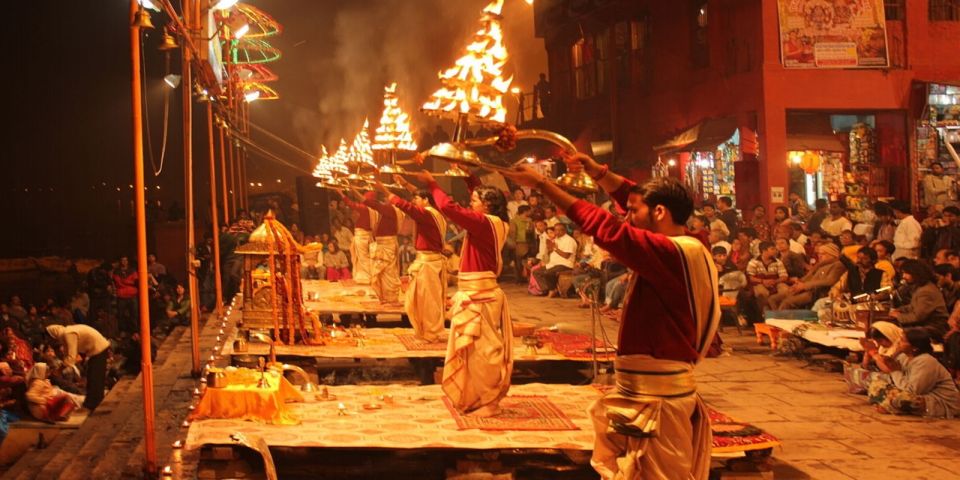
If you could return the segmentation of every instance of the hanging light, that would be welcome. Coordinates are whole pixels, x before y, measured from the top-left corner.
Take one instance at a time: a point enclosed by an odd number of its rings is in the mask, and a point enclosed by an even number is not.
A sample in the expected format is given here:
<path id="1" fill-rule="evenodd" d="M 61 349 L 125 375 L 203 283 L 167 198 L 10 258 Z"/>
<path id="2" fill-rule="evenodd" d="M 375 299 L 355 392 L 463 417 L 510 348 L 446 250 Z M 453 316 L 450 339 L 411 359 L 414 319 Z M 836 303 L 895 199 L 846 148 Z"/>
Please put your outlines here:
<path id="1" fill-rule="evenodd" d="M 182 79 L 181 75 L 173 74 L 169 74 L 164 77 L 164 81 L 170 88 L 175 89 L 180 85 Z"/>
<path id="2" fill-rule="evenodd" d="M 212 8 L 215 10 L 223 10 L 228 9 L 232 7 L 237 4 L 239 0 L 219 0 Z"/>
<path id="3" fill-rule="evenodd" d="M 249 92 L 244 95 L 244 98 L 247 103 L 250 103 L 260 98 L 260 92 L 259 90 L 255 90 Z"/>
<path id="4" fill-rule="evenodd" d="M 161 12 L 161 9 L 155 4 L 154 4 L 152 0 L 138 0 L 138 3 L 144 8 L 152 10 L 157 12 Z"/>
<path id="5" fill-rule="evenodd" d="M 234 38 L 236 39 L 240 39 L 249 32 L 250 28 L 249 24 L 245 24 L 234 31 Z"/>

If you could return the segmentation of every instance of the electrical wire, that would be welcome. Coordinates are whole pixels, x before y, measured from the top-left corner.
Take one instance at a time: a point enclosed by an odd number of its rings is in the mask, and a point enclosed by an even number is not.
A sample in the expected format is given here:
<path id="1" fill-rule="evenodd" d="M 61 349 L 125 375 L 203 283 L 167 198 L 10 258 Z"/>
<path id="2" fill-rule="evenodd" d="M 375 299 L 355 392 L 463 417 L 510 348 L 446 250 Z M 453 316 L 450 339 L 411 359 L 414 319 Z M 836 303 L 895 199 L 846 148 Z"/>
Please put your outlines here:
<path id="1" fill-rule="evenodd" d="M 152 168 L 156 175 L 157 168 L 154 159 L 152 145 L 152 136 L 150 122 L 149 106 L 148 95 L 142 95 L 141 101 L 141 105 L 143 112 L 143 125 L 145 129 L 146 145 L 147 154 Z M 147 92 L 147 71 L 146 64 L 145 49 L 140 48 L 141 80 L 141 92 Z M 140 42 L 143 46 L 146 34 L 142 28 L 140 31 Z"/>
<path id="2" fill-rule="evenodd" d="M 310 160 L 316 160 L 318 156 L 305 151 L 295 145 L 292 144 L 262 127 L 252 122 L 248 122 L 248 125 L 259 132 L 303 155 Z"/>

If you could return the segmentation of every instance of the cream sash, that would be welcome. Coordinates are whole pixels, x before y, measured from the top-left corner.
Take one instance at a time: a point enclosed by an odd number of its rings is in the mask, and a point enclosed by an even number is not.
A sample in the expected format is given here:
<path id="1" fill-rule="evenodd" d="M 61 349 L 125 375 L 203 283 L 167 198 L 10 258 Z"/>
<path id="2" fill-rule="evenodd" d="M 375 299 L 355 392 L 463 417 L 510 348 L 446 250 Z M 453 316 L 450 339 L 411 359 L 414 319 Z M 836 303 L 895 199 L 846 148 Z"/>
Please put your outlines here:
<path id="1" fill-rule="evenodd" d="M 353 278 L 356 283 L 363 283 L 365 284 L 370 282 L 371 272 L 370 243 L 373 238 L 371 231 L 359 228 L 355 228 L 354 233 L 354 239 L 350 246 L 351 258 L 353 265 Z"/>
<path id="2" fill-rule="evenodd" d="M 445 262 L 446 258 L 441 253 L 418 251 L 415 261 L 410 265 L 409 270 L 410 281 L 404 296 L 404 309 L 412 326 L 418 336 L 429 342 L 436 341 L 443 335 L 444 329 L 447 277 Z"/>
<path id="3" fill-rule="evenodd" d="M 371 242 L 371 273 L 370 282 L 381 303 L 393 303 L 398 301 L 400 288 L 399 269 L 397 257 L 398 245 L 396 236 L 375 237 L 375 242 Z"/>
<path id="4" fill-rule="evenodd" d="M 497 284 L 495 273 L 489 272 L 460 272 L 458 292 L 452 297 L 451 326 L 443 372 L 442 389 L 458 410 L 468 412 L 487 406 L 494 406 L 508 393 L 513 364 L 512 353 L 512 325 L 509 310 L 504 293 Z"/>

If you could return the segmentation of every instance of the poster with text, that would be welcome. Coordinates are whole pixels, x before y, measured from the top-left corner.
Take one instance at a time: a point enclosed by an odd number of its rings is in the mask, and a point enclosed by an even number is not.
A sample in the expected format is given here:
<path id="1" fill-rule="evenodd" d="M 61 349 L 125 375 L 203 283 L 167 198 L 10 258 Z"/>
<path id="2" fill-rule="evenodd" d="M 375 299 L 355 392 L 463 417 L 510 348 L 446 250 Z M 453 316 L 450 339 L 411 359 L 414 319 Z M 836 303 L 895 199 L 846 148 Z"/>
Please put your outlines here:
<path id="1" fill-rule="evenodd" d="M 782 62 L 785 68 L 883 68 L 889 65 L 883 0 L 778 0 Z"/>

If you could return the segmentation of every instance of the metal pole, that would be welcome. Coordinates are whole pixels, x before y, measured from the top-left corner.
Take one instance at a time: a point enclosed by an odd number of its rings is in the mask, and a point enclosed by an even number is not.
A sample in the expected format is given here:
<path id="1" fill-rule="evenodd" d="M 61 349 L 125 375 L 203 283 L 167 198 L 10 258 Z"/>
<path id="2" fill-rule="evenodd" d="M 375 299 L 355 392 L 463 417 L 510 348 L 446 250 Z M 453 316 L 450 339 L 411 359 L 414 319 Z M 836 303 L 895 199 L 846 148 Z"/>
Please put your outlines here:
<path id="1" fill-rule="evenodd" d="M 224 128 L 222 127 L 218 127 L 220 150 L 221 181 L 222 201 L 223 199 L 222 207 L 223 219 L 224 225 L 229 225 L 231 219 L 228 200 L 227 168 L 226 149 L 226 145 L 224 137 Z"/>
<path id="2" fill-rule="evenodd" d="M 154 397 L 151 352 L 151 340 L 147 258 L 143 147 L 143 134 L 141 108 L 142 103 L 140 64 L 141 49 L 140 38 L 140 28 L 136 21 L 139 8 L 138 0 L 130 0 L 132 82 L 132 112 L 134 167 L 134 190 L 137 248 L 137 263 L 140 329 L 141 365 L 144 417 L 144 469 L 148 477 L 154 477 L 158 474 L 154 419 Z"/>
<path id="3" fill-rule="evenodd" d="M 201 371 L 199 344 L 199 319 L 200 315 L 199 304 L 199 293 L 196 268 L 196 248 L 195 241 L 193 183 L 192 91 L 193 87 L 191 76 L 191 51 L 185 47 L 182 51 L 182 81 L 181 86 L 183 98 L 183 132 L 185 199 L 187 240 L 187 263 L 188 285 L 191 309 L 191 321 L 192 375 L 199 378 Z M 184 0 L 183 8 L 184 22 L 191 34 L 194 30 L 192 20 L 192 0 Z"/>
<path id="4" fill-rule="evenodd" d="M 216 186 L 217 182 L 215 164 L 215 153 L 213 129 L 213 114 L 212 101 L 208 99 L 207 104 L 209 155 L 210 185 L 210 199 L 212 226 L 213 250 L 214 278 L 216 298 L 216 318 L 220 318 L 223 314 L 223 296 L 221 280 L 221 269 L 219 235 L 219 222 L 217 206 L 217 195 Z"/>

